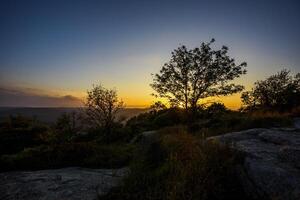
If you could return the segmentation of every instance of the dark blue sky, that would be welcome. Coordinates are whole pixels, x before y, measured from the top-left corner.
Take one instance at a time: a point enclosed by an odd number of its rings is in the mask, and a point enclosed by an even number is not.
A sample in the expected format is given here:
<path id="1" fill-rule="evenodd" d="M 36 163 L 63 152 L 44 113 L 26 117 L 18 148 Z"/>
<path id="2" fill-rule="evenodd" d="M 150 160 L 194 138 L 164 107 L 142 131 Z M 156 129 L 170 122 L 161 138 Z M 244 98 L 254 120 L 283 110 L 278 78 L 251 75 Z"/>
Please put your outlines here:
<path id="1" fill-rule="evenodd" d="M 203 41 L 209 41 L 213 36 L 216 40 L 216 48 L 224 44 L 229 46 L 231 55 L 239 61 L 247 61 L 249 74 L 239 81 L 248 85 L 277 71 L 283 67 L 289 68 L 294 72 L 299 72 L 300 32 L 300 1 L 197 1 L 112 1 L 67 0 L 7 1 L 1 0 L 0 5 L 0 88 L 12 88 L 24 91 L 28 90 L 49 95 L 69 95 L 80 96 L 91 84 L 99 81 L 109 87 L 116 87 L 119 91 L 121 96 L 131 105 L 140 105 L 148 103 L 150 92 L 151 73 L 155 73 L 170 58 L 170 52 L 180 44 L 185 44 L 189 47 L 195 47 Z"/>

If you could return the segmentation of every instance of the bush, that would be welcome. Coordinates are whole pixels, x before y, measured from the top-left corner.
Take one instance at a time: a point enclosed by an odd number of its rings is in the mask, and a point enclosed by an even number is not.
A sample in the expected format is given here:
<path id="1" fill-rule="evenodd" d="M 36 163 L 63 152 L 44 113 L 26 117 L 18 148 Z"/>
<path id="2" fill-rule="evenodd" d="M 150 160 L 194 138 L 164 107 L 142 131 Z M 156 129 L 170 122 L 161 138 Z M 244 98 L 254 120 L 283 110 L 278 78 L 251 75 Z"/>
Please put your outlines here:
<path id="1" fill-rule="evenodd" d="M 219 116 L 224 114 L 230 112 L 230 110 L 226 108 L 224 104 L 222 103 L 213 103 L 210 105 L 206 108 L 205 107 L 204 113 L 205 111 L 206 116 L 210 117 L 215 116 Z"/>
<path id="2" fill-rule="evenodd" d="M 20 116 L 10 116 L 4 121 L 0 124 L 0 155 L 5 154 L 11 154 L 19 152 L 25 148 L 37 146 L 46 143 L 44 136 L 49 132 L 49 128 L 45 125 L 38 121 L 33 119 Z"/>
<path id="3" fill-rule="evenodd" d="M 188 126 L 188 130 L 194 134 L 204 138 L 217 135 L 224 134 L 231 132 L 244 130 L 254 128 L 261 128 L 284 127 L 288 127 L 293 125 L 292 118 L 289 114 L 282 114 L 275 112 L 257 112 L 247 113 L 235 112 L 231 111 L 221 115 L 212 116 L 211 118 L 199 119 L 198 122 L 192 124 Z"/>
<path id="4" fill-rule="evenodd" d="M 43 145 L 38 147 L 32 148 L 28 148 L 16 154 L 12 155 L 5 155 L 1 156 L 0 161 L 1 171 L 22 170 L 31 170 L 66 167 L 73 166 L 77 166 L 97 168 L 118 168 L 127 165 L 132 158 L 132 154 L 134 147 L 129 145 L 100 145 L 94 142 L 86 142 L 84 143 L 69 143 L 53 145 Z"/>
<path id="5" fill-rule="evenodd" d="M 184 112 L 184 110 L 177 108 L 168 108 L 170 109 L 165 109 L 157 111 L 152 111 L 145 113 L 143 113 L 128 120 L 126 126 L 127 127 L 135 134 L 142 133 L 140 132 L 158 129 L 169 126 L 177 125 L 186 123 L 186 116 Z"/>
<path id="6" fill-rule="evenodd" d="M 131 167 L 131 172 L 124 182 L 123 185 L 109 193 L 104 199 L 122 199 L 127 200 L 141 199 L 170 200 L 201 199 L 236 199 L 245 197 L 244 193 L 239 183 L 235 173 L 235 168 L 242 160 L 241 156 L 233 152 L 229 148 L 216 144 L 209 144 L 199 140 L 193 136 L 187 133 L 181 128 L 169 128 L 164 130 L 146 147 L 139 151 L 137 157 Z"/>

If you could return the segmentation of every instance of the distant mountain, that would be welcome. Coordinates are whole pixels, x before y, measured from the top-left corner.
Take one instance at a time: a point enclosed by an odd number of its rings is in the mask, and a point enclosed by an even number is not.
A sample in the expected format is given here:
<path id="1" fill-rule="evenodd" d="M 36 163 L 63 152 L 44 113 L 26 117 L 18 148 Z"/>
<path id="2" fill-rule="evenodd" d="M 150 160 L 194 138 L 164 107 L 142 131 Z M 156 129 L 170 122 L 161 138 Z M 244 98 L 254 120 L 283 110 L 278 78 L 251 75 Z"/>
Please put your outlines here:
<path id="1" fill-rule="evenodd" d="M 79 111 L 79 108 L 71 108 L 63 107 L 65 108 L 47 107 L 38 107 L 34 108 L 30 107 L 0 107 L 0 120 L 4 119 L 10 115 L 20 115 L 28 117 L 34 117 L 43 122 L 50 123 L 51 123 L 55 122 L 58 117 L 64 113 L 69 113 L 73 111 Z M 123 116 L 127 119 L 128 119 L 139 114 L 147 111 L 149 109 L 143 108 L 125 108 L 120 111 L 119 116 Z"/>

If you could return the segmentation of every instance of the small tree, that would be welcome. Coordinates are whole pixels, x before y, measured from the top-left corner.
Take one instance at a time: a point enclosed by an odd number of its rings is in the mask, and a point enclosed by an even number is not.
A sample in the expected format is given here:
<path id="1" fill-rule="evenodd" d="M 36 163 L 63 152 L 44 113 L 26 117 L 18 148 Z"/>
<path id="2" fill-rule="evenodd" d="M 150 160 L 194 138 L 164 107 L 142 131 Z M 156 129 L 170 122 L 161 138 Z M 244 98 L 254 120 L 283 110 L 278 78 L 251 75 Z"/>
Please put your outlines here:
<path id="1" fill-rule="evenodd" d="M 97 127 L 98 128 L 104 128 L 106 135 L 104 136 L 108 136 L 110 134 L 114 124 L 116 120 L 117 114 L 124 106 L 124 103 L 120 100 L 118 99 L 117 92 L 115 89 L 107 89 L 105 88 L 101 85 L 94 85 L 92 89 L 88 91 L 87 92 L 87 98 L 85 104 L 85 112 L 87 117 L 87 121 L 92 125 Z"/>
<path id="2" fill-rule="evenodd" d="M 60 116 L 58 118 L 55 125 L 56 130 L 63 134 L 63 135 L 66 140 L 70 140 L 79 130 L 80 129 L 78 121 L 79 121 L 79 113 L 75 112 L 77 111 L 73 111 L 70 113 L 64 113 Z"/>
<path id="3" fill-rule="evenodd" d="M 284 69 L 276 74 L 269 77 L 265 80 L 255 82 L 254 87 L 251 91 L 247 91 L 243 93 L 241 97 L 243 103 L 248 109 L 259 108 L 276 109 L 283 110 L 292 108 L 300 105 L 300 73 L 296 74 L 294 77 L 290 75 L 290 71 Z"/>
<path id="4" fill-rule="evenodd" d="M 244 87 L 230 82 L 241 75 L 246 73 L 245 66 L 246 68 L 246 63 L 244 62 L 239 65 L 235 65 L 235 60 L 227 55 L 228 49 L 225 45 L 219 50 L 213 50 L 210 45 L 214 42 L 214 38 L 208 43 L 202 43 L 200 47 L 189 50 L 184 46 L 182 46 L 172 52 L 171 60 L 164 65 L 158 74 L 155 74 L 151 87 L 157 92 L 154 96 L 158 97 L 167 98 L 172 106 L 173 105 L 183 107 L 187 110 L 191 108 L 193 112 L 197 109 L 197 105 L 200 99 L 201 99 L 213 96 L 223 95 L 227 95 L 242 91 Z"/>

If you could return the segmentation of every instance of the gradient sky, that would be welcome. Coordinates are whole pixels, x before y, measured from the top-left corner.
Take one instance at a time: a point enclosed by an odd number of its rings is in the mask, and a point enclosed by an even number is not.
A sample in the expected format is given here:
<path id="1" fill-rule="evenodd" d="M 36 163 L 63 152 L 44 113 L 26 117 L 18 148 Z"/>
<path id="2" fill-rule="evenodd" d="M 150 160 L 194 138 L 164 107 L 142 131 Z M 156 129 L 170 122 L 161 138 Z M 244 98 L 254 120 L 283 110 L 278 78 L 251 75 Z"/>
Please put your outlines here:
<path id="1" fill-rule="evenodd" d="M 216 39 L 215 48 L 228 45 L 230 54 L 239 62 L 245 60 L 248 64 L 248 74 L 236 81 L 243 84 L 249 89 L 255 81 L 266 77 L 285 67 L 295 73 L 300 71 L 300 1 L 256 1 L 252 0 L 246 1 L 187 1 L 152 1 L 126 1 L 54 0 L 50 1 L 42 0 L 32 1 L 0 0 L 0 106 L 75 106 L 79 104 L 78 98 L 82 98 L 87 90 L 95 83 L 101 83 L 106 87 L 111 88 L 115 87 L 127 105 L 132 107 L 149 105 L 155 99 L 149 95 L 153 92 L 149 85 L 152 79 L 151 74 L 158 72 L 162 65 L 169 60 L 171 51 L 183 43 L 191 48 L 195 47 L 203 41 L 208 41 L 212 38 Z M 235 108 L 239 106 L 239 94 L 223 99 L 228 107 Z"/>

